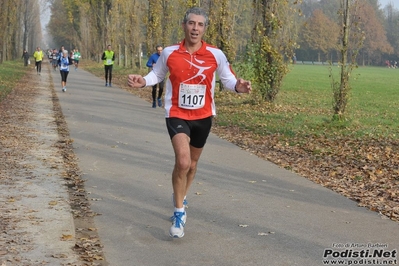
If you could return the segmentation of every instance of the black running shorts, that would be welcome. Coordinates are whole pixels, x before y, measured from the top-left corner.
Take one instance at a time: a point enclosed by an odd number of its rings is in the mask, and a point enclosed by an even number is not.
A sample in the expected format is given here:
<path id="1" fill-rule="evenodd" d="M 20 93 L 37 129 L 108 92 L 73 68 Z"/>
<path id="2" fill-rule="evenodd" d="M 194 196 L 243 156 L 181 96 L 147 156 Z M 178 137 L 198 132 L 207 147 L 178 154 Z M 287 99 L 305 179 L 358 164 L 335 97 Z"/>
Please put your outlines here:
<path id="1" fill-rule="evenodd" d="M 166 118 L 166 124 L 171 140 L 177 133 L 185 133 L 190 139 L 190 145 L 196 148 L 203 148 L 206 142 L 208 136 L 210 132 L 212 124 L 212 117 L 196 120 L 185 120 L 177 118 Z"/>

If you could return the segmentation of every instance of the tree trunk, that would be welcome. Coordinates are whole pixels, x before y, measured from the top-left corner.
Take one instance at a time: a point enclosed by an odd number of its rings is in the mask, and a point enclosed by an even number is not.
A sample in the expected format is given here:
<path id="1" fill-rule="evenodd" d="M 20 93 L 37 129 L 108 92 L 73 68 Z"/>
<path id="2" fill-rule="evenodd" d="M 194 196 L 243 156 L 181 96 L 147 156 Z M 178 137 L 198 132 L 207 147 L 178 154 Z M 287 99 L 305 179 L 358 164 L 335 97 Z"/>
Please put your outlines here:
<path id="1" fill-rule="evenodd" d="M 344 115 L 347 104 L 349 87 L 349 76 L 348 57 L 350 22 L 350 5 L 349 0 L 341 0 L 342 16 L 342 36 L 341 59 L 341 66 L 340 85 L 337 91 L 334 92 L 335 102 L 334 114 L 337 120 L 342 120 Z"/>

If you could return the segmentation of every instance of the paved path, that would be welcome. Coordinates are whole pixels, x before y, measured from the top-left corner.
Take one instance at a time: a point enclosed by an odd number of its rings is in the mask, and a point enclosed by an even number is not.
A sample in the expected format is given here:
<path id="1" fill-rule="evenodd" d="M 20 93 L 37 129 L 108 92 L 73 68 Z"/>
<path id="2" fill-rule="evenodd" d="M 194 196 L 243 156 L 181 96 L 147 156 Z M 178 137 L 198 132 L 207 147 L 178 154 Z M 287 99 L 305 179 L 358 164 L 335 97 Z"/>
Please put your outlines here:
<path id="1" fill-rule="evenodd" d="M 361 265 L 378 265 L 374 262 L 360 264 L 359 260 L 366 255 L 368 260 L 377 259 L 369 256 L 376 250 L 386 251 L 384 258 L 398 264 L 395 251 L 399 246 L 399 228 L 398 223 L 382 218 L 376 213 L 357 206 L 355 202 L 259 158 L 216 136 L 211 134 L 200 161 L 196 178 L 188 196 L 189 206 L 184 239 L 172 239 L 168 235 L 173 208 L 171 198 L 171 173 L 174 161 L 173 152 L 164 122 L 164 110 L 160 108 L 152 109 L 150 103 L 138 98 L 118 87 L 104 87 L 104 81 L 81 69 L 76 72 L 72 70 L 68 78 L 67 93 L 61 92 L 59 72 L 52 73 L 60 103 L 74 143 L 74 147 L 92 203 L 92 209 L 100 214 L 95 220 L 108 264 L 114 266 L 139 265 L 216 265 L 220 266 L 245 265 L 325 265 L 331 257 L 323 258 L 324 253 L 332 252 L 336 256 L 348 254 L 353 257 L 360 251 L 357 258 L 344 258 L 347 264 Z"/>

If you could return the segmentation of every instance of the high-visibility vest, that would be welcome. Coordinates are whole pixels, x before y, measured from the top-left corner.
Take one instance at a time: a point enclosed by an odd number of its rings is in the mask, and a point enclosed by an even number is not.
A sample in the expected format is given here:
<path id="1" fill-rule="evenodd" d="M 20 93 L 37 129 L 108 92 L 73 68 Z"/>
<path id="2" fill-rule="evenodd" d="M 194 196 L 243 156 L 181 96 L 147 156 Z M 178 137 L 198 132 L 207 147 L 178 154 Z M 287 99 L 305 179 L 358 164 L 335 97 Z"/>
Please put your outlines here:
<path id="1" fill-rule="evenodd" d="M 34 55 L 32 56 L 34 57 L 36 61 L 42 61 L 44 56 L 43 51 L 35 51 Z"/>
<path id="2" fill-rule="evenodd" d="M 113 51 L 109 51 L 107 50 L 103 53 L 105 53 L 105 56 L 104 65 L 113 65 L 114 61 L 113 60 L 114 53 Z"/>

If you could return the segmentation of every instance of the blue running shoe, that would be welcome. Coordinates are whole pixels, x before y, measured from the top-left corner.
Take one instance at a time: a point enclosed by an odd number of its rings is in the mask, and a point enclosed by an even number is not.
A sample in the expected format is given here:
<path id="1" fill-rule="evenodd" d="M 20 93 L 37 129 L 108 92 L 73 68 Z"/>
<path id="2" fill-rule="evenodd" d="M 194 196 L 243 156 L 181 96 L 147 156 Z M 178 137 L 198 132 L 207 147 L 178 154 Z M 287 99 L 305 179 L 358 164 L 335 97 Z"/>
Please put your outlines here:
<path id="1" fill-rule="evenodd" d="M 105 83 L 105 87 L 109 86 L 108 85 L 108 83 Z"/>
<path id="2" fill-rule="evenodd" d="M 174 212 L 172 223 L 172 225 L 169 232 L 170 236 L 174 238 L 182 238 L 184 235 L 184 227 L 186 223 L 186 212 Z"/>
<path id="3" fill-rule="evenodd" d="M 162 107 L 162 102 L 161 98 L 159 98 L 157 99 L 158 103 L 158 106 L 161 107 Z"/>
<path id="4" fill-rule="evenodd" d="M 186 198 L 186 197 L 185 195 L 183 202 L 183 208 L 186 208 L 184 209 L 188 208 L 188 202 Z M 176 207 L 175 201 L 174 198 L 174 193 L 172 193 L 172 198 L 173 206 Z M 174 218 L 174 216 L 171 216 L 170 219 L 172 222 Z"/>
<path id="5" fill-rule="evenodd" d="M 156 101 L 153 101 L 152 106 L 152 108 L 156 108 Z"/>

